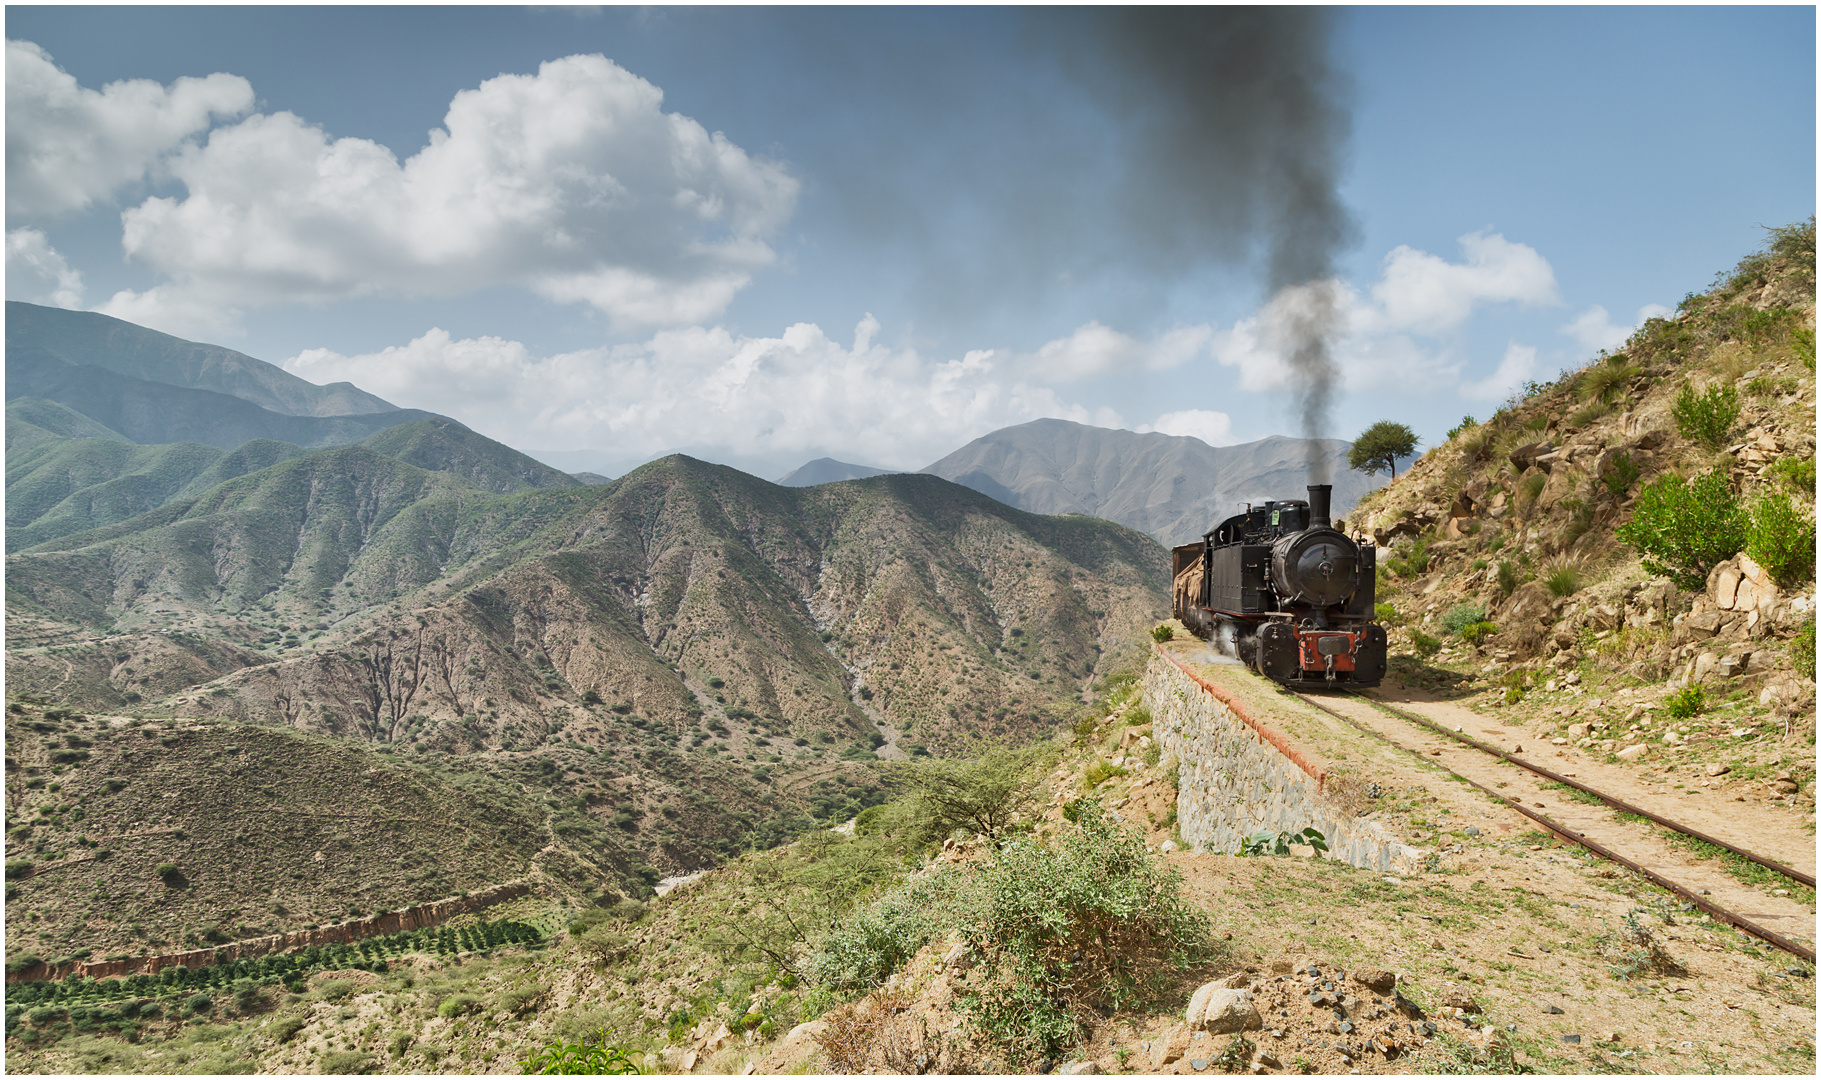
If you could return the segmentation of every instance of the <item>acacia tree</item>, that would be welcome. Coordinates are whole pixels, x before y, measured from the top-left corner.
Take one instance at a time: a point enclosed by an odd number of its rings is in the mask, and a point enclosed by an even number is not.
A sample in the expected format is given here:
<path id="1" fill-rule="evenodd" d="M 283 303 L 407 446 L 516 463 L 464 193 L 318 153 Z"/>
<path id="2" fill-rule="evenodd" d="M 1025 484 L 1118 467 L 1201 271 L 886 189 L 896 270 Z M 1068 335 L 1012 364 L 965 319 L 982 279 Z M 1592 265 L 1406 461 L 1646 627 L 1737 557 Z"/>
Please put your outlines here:
<path id="1" fill-rule="evenodd" d="M 1383 419 L 1368 427 L 1353 443 L 1349 452 L 1348 463 L 1350 468 L 1371 475 L 1382 469 L 1390 473 L 1391 478 L 1395 480 L 1395 463 L 1398 458 L 1408 458 L 1414 454 L 1417 442 L 1416 434 L 1405 425 Z"/>

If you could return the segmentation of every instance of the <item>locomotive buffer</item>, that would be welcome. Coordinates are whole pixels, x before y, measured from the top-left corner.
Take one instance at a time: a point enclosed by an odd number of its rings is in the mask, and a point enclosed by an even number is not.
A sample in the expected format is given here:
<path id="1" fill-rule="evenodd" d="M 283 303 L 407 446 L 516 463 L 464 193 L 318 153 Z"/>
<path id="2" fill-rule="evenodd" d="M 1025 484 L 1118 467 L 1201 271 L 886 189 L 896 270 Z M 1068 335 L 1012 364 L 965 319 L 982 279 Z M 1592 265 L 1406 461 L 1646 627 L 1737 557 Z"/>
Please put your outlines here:
<path id="1" fill-rule="evenodd" d="M 1368 687 L 1379 684 L 1386 670 L 1387 636 L 1374 617 L 1376 547 L 1361 545 L 1331 526 L 1331 485 L 1309 485 L 1307 500 L 1267 501 L 1223 522 L 1196 543 L 1173 548 L 1174 614 L 1195 636 L 1212 640 L 1268 678 L 1302 688 L 1321 686 Z"/>

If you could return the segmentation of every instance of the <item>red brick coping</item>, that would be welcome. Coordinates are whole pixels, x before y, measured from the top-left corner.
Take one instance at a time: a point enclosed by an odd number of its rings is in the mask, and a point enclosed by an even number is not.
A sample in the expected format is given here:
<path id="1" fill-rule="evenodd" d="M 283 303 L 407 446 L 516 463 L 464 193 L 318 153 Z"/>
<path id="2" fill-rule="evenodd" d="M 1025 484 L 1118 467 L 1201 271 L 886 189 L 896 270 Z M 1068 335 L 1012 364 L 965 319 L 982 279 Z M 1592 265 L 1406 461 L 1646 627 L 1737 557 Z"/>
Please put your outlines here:
<path id="1" fill-rule="evenodd" d="M 1262 739 L 1270 744 L 1317 782 L 1317 794 L 1321 793 L 1325 783 L 1325 771 L 1314 764 L 1281 733 L 1253 717 L 1242 702 L 1197 674 L 1183 662 L 1155 643 L 1153 649 L 1211 695 L 1224 704 Z"/>

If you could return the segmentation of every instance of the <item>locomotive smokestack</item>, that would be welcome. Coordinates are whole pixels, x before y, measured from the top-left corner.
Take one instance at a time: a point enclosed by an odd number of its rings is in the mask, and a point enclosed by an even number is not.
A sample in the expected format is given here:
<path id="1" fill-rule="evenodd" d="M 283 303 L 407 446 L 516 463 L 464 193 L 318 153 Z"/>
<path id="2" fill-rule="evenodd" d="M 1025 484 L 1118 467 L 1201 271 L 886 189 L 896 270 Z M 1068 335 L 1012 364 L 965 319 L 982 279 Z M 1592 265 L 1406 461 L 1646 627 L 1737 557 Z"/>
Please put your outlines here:
<path id="1" fill-rule="evenodd" d="M 1311 528 L 1331 528 L 1331 501 L 1332 485 L 1319 484 L 1307 486 Z"/>

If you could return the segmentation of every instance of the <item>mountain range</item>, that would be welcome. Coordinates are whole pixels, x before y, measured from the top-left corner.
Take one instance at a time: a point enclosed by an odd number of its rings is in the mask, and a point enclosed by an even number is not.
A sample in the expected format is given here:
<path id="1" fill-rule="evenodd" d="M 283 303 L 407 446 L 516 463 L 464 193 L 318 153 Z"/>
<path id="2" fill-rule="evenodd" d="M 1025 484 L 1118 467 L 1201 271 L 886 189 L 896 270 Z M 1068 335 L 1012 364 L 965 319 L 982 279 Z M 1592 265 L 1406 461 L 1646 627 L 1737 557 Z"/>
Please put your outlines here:
<path id="1" fill-rule="evenodd" d="M 1306 440 L 1276 436 L 1237 446 L 1215 447 L 1192 437 L 1099 428 L 1058 419 L 1041 419 L 985 435 L 923 469 L 1022 509 L 1045 514 L 1082 514 L 1106 518 L 1147 533 L 1166 546 L 1189 543 L 1250 502 L 1302 497 L 1313 473 L 1333 484 L 1333 510 L 1339 517 L 1385 480 L 1350 471 L 1346 462 L 1350 444 L 1340 440 Z"/>

